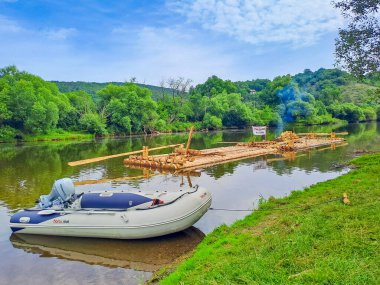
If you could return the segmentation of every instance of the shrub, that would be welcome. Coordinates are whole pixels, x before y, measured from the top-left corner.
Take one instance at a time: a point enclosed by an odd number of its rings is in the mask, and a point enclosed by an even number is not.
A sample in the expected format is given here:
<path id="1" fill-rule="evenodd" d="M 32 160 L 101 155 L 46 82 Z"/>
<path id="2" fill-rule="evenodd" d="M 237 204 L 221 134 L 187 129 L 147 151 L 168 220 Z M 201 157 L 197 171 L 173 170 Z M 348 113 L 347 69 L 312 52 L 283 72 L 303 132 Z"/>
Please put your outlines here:
<path id="1" fill-rule="evenodd" d="M 88 113 L 86 114 L 85 114 L 81 117 L 80 122 L 81 126 L 90 133 L 92 134 L 99 135 L 103 135 L 107 133 L 106 129 L 105 124 L 102 120 L 99 115 L 92 113 Z"/>
<path id="2" fill-rule="evenodd" d="M 363 108 L 363 111 L 365 118 L 366 121 L 375 121 L 377 117 L 376 113 L 374 109 L 370 107 L 367 107 Z"/>
<path id="3" fill-rule="evenodd" d="M 214 129 L 219 129 L 223 127 L 223 126 L 221 118 L 219 118 L 215 116 L 211 115 L 208 113 L 204 116 L 203 121 L 203 127 L 209 129 L 213 130 Z"/>
<path id="4" fill-rule="evenodd" d="M 16 130 L 8 126 L 2 126 L 4 127 L 0 127 L 0 141 L 10 141 L 14 139 L 16 135 Z"/>

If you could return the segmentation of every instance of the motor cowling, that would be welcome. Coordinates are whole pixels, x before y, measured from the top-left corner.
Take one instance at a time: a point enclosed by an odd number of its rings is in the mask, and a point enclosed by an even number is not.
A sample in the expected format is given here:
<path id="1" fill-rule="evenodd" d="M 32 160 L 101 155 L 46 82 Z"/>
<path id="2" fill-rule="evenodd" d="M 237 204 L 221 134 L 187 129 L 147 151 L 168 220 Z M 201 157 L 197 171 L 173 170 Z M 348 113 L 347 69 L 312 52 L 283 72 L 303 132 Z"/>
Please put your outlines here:
<path id="1" fill-rule="evenodd" d="M 41 195 L 39 199 L 39 207 L 43 209 L 48 208 L 53 206 L 62 207 L 70 200 L 75 193 L 75 187 L 73 181 L 69 178 L 61 178 L 63 179 L 56 180 L 53 185 L 51 192 L 47 195 Z"/>

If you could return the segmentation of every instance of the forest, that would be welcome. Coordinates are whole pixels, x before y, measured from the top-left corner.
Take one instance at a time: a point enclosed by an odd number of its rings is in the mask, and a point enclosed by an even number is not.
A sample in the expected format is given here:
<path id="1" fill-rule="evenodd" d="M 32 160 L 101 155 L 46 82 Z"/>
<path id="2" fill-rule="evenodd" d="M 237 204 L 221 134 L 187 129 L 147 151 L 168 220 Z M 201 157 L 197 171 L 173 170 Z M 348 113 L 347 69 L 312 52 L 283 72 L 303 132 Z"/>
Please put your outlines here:
<path id="1" fill-rule="evenodd" d="M 22 140 L 27 136 L 33 136 L 41 134 L 78 132 L 92 134 L 96 136 L 122 136 L 139 133 L 176 132 L 186 130 L 193 124 L 197 130 L 212 130 L 226 128 L 242 128 L 252 125 L 274 126 L 286 123 L 293 123 L 305 125 L 371 121 L 380 119 L 380 73 L 373 72 L 359 79 L 340 69 L 320 69 L 314 72 L 308 69 L 301 73 L 294 75 L 279 76 L 273 79 L 258 79 L 234 82 L 213 76 L 209 77 L 204 83 L 191 86 L 191 80 L 182 78 L 172 78 L 161 82 L 160 86 L 138 85 L 133 81 L 124 83 L 48 82 L 37 76 L 24 71 L 19 71 L 16 66 L 8 66 L 0 69 L 0 141 Z"/>

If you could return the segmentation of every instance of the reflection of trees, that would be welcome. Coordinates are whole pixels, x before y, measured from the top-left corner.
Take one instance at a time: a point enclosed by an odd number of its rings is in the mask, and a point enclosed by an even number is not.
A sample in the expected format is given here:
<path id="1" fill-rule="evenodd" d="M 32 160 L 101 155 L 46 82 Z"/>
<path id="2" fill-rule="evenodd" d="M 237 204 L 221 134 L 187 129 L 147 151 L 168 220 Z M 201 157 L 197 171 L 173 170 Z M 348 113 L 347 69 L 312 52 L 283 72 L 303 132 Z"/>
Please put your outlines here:
<path id="1" fill-rule="evenodd" d="M 332 170 L 332 162 L 339 160 L 341 148 L 340 150 L 339 148 L 335 150 L 327 150 L 319 152 L 315 150 L 310 151 L 302 153 L 298 153 L 298 155 L 305 154 L 296 158 L 295 160 L 291 161 L 285 160 L 281 161 L 277 161 L 270 163 L 271 168 L 279 175 L 287 175 L 292 174 L 295 169 L 299 169 L 303 170 L 307 172 L 318 171 L 323 173 L 328 172 Z"/>
<path id="2" fill-rule="evenodd" d="M 201 149 L 216 147 L 215 145 L 219 146 L 221 145 L 217 145 L 217 143 L 223 141 L 223 133 L 221 132 L 212 132 L 208 133 L 196 133 L 193 137 L 193 139 L 191 145 L 192 148 Z"/>
<path id="3" fill-rule="evenodd" d="M 356 132 L 351 134 L 347 139 L 348 144 L 349 142 L 348 149 L 348 153 L 352 153 L 357 150 L 374 151 L 380 151 L 380 132 L 379 123 L 372 122 L 367 124 L 353 124 L 352 129 L 355 129 Z"/>
<path id="4" fill-rule="evenodd" d="M 75 176 L 81 171 L 88 169 L 93 169 L 93 165 L 87 165 L 83 167 L 74 168 L 67 166 L 67 162 L 78 159 L 78 157 L 93 157 L 107 154 L 114 149 L 113 143 L 119 144 L 122 142 L 112 141 L 105 142 L 77 143 L 57 143 L 35 144 L 28 144 L 18 147 L 0 146 L 0 166 L 1 170 L 0 179 L 0 200 L 4 201 L 13 208 L 34 205 L 34 200 L 40 195 L 49 191 L 54 181 L 59 178 L 64 177 Z M 6 151 L 2 151 L 5 147 Z"/>
<path id="5" fill-rule="evenodd" d="M 293 131 L 297 133 L 314 132 L 321 132 L 325 133 L 334 132 L 338 132 L 345 131 L 345 129 L 347 125 L 346 123 L 338 123 L 338 124 L 318 125 L 311 125 L 307 126 L 294 124 L 288 124 L 285 126 L 285 130 L 289 130 Z"/>
<path id="6" fill-rule="evenodd" d="M 13 207 L 18 207 L 21 205 L 32 205 L 31 201 L 37 197 L 34 194 L 32 199 L 29 197 L 31 188 L 35 192 L 40 194 L 50 188 L 54 179 L 58 178 L 62 172 L 62 164 L 58 150 L 63 146 L 54 144 L 50 146 L 30 147 L 15 147 L 11 156 L 4 157 L 1 150 L 0 153 L 0 166 L 1 170 L 0 181 L 0 199 L 4 201 Z M 45 185 L 49 185 L 47 189 Z"/>
<path id="7" fill-rule="evenodd" d="M 203 171 L 205 172 L 212 177 L 216 178 L 214 179 L 218 179 L 220 178 L 226 174 L 233 174 L 236 168 L 240 163 L 241 162 L 231 162 L 227 163 L 221 164 L 211 167 L 207 168 Z"/>

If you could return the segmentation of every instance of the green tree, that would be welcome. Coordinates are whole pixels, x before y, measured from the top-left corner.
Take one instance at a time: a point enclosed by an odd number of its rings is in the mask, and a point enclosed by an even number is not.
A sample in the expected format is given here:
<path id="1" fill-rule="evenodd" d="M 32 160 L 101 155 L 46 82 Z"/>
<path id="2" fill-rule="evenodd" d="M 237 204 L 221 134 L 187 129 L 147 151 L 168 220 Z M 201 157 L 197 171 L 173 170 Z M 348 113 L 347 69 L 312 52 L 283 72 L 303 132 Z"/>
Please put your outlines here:
<path id="1" fill-rule="evenodd" d="M 109 85 L 98 92 L 100 98 L 99 109 L 100 114 L 106 119 L 107 126 L 113 133 L 122 134 L 130 133 L 131 130 L 135 132 L 153 132 L 154 130 L 155 124 L 158 119 L 157 108 L 157 103 L 153 101 L 151 91 L 146 88 L 142 88 L 132 83 L 128 83 L 122 86 Z"/>
<path id="2" fill-rule="evenodd" d="M 342 104 L 334 104 L 328 107 L 328 109 L 332 114 L 334 117 L 351 122 L 358 122 L 366 120 L 365 114 L 364 113 L 362 109 L 354 104 L 350 103 L 346 103 Z"/>
<path id="3" fill-rule="evenodd" d="M 380 7 L 380 0 L 340 0 L 334 2 L 335 7 L 340 9 L 345 17 L 349 22 L 347 27 L 339 30 L 339 37 L 336 41 L 336 55 L 337 63 L 341 65 L 355 75 L 361 77 L 367 73 L 380 70 L 380 18 L 378 14 Z"/>
<path id="4" fill-rule="evenodd" d="M 218 117 L 212 115 L 208 113 L 204 116 L 202 126 L 205 128 L 213 130 L 222 128 L 223 127 L 222 120 Z"/>
<path id="5" fill-rule="evenodd" d="M 106 128 L 106 126 L 102 119 L 98 114 L 92 113 L 86 113 L 81 117 L 80 122 L 80 123 L 85 130 L 92 134 L 99 135 L 104 135 L 107 133 Z"/>
<path id="6" fill-rule="evenodd" d="M 228 80 L 224 81 L 225 80 L 221 79 L 214 75 L 208 78 L 205 83 L 201 84 L 198 84 L 192 91 L 192 92 L 202 94 L 203 96 L 207 96 L 210 97 L 214 95 L 222 93 L 222 92 L 233 93 L 237 92 L 237 87 L 232 81 Z"/>
<path id="7" fill-rule="evenodd" d="M 278 76 L 261 91 L 258 93 L 259 99 L 259 106 L 263 107 L 266 105 L 273 107 L 279 105 L 280 103 L 280 99 L 278 95 L 278 93 L 291 83 L 292 79 L 290 75 L 285 75 L 287 76 Z"/>

